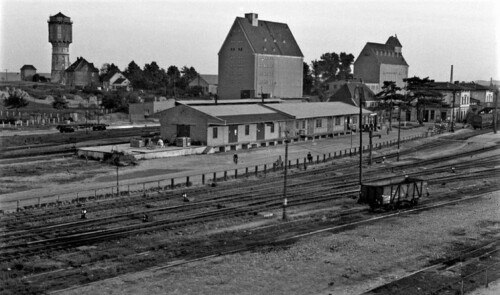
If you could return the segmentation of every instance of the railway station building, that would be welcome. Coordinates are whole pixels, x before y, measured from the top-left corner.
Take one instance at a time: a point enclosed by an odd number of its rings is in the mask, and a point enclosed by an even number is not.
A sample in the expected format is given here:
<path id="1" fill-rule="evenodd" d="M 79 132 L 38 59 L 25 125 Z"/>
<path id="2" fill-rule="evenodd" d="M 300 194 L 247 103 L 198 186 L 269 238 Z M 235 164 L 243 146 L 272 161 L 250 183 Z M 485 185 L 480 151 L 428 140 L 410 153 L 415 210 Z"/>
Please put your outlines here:
<path id="1" fill-rule="evenodd" d="M 277 145 L 283 143 L 286 138 L 292 141 L 311 140 L 349 134 L 352 124 L 357 124 L 359 115 L 359 108 L 340 102 L 325 102 L 321 103 L 291 103 L 257 104 L 211 105 L 179 105 L 159 113 L 161 138 L 172 144 L 179 138 L 189 138 L 193 145 L 206 145 L 208 150 L 219 152 Z M 363 109 L 364 121 L 369 122 L 371 112 Z"/>

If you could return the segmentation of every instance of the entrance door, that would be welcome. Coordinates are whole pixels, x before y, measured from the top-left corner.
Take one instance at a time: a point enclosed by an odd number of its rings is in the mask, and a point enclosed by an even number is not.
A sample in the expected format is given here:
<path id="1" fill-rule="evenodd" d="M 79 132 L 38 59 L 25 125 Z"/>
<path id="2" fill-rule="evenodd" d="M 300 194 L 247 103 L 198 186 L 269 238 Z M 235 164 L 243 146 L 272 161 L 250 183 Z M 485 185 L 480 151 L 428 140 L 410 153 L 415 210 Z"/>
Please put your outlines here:
<path id="1" fill-rule="evenodd" d="M 177 137 L 190 137 L 190 125 L 177 125 Z"/>
<path id="2" fill-rule="evenodd" d="M 236 125 L 229 125 L 229 143 L 233 143 L 238 142 L 238 126 Z"/>
<path id="3" fill-rule="evenodd" d="M 407 110 L 409 111 L 406 111 L 406 121 L 411 121 L 411 111 Z"/>
<path id="4" fill-rule="evenodd" d="M 265 138 L 265 124 L 263 123 L 258 123 L 257 126 L 257 140 L 264 140 Z"/>

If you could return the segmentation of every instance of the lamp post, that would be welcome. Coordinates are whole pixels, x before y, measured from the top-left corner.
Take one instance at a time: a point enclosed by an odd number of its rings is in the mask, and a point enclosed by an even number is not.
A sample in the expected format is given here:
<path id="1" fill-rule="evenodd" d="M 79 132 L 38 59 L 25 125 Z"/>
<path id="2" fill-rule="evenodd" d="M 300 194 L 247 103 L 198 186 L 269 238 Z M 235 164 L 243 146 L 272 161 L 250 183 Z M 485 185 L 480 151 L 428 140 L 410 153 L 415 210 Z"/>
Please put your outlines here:
<path id="1" fill-rule="evenodd" d="M 363 151 L 362 138 L 362 132 L 363 134 L 362 125 L 362 94 L 359 85 L 354 88 L 358 95 L 359 113 L 359 131 L 360 137 L 359 158 L 359 180 L 360 189 L 359 191 L 361 195 L 362 175 L 362 155 Z"/>
<path id="2" fill-rule="evenodd" d="M 398 126 L 398 135 L 397 152 L 397 161 L 399 161 L 400 151 L 400 143 L 401 125 L 401 104 L 399 105 Z"/>
<path id="3" fill-rule="evenodd" d="M 282 218 L 283 220 L 287 220 L 287 215 L 286 211 L 287 203 L 287 180 L 288 160 L 288 146 L 289 140 L 288 135 L 288 131 L 286 131 L 285 148 L 285 160 L 284 175 L 284 179 L 283 198 L 283 209 Z"/>

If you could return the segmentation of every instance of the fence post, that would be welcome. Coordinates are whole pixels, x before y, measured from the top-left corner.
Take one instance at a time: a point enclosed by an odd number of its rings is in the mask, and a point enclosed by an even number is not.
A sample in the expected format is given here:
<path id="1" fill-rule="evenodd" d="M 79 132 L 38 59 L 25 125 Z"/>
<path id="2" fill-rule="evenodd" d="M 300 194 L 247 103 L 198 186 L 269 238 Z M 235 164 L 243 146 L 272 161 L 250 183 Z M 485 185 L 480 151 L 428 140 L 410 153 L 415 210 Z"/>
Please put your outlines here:
<path id="1" fill-rule="evenodd" d="M 237 179 L 238 175 L 238 169 L 235 169 L 234 178 Z"/>
<path id="2" fill-rule="evenodd" d="M 299 166 L 299 159 L 296 159 L 296 167 L 298 170 Z"/>
<path id="3" fill-rule="evenodd" d="M 486 282 L 485 287 L 488 288 L 489 288 L 488 275 L 488 269 L 486 269 L 485 272 L 485 278 Z"/>
<path id="4" fill-rule="evenodd" d="M 145 185 L 145 183 L 143 183 L 143 196 L 146 196 Z"/>
<path id="5" fill-rule="evenodd" d="M 464 283 L 463 278 L 461 281 L 460 294 L 463 295 L 464 295 Z"/>
<path id="6" fill-rule="evenodd" d="M 189 182 L 190 184 L 190 178 L 188 175 L 186 178 L 186 187 L 189 187 L 190 186 Z"/>
<path id="7" fill-rule="evenodd" d="M 205 174 L 202 174 L 202 185 L 205 185 Z"/>
<path id="8" fill-rule="evenodd" d="M 227 181 L 227 171 L 224 171 L 224 181 Z"/>
<path id="9" fill-rule="evenodd" d="M 97 191 L 95 188 L 94 193 L 95 200 L 97 200 L 97 192 L 95 191 Z"/>
<path id="10" fill-rule="evenodd" d="M 248 177 L 249 171 L 248 172 L 248 167 L 246 167 L 245 170 L 245 176 Z"/>
<path id="11" fill-rule="evenodd" d="M 17 204 L 16 211 L 19 211 L 20 204 L 20 200 L 17 200 Z"/>
<path id="12" fill-rule="evenodd" d="M 255 169 L 255 176 L 258 176 L 258 167 L 256 164 Z"/>
<path id="13" fill-rule="evenodd" d="M 213 175 L 213 182 L 216 182 L 216 172 L 214 172 Z"/>
<path id="14" fill-rule="evenodd" d="M 174 178 L 172 178 L 171 181 L 171 188 L 173 191 L 175 183 L 174 182 Z"/>
<path id="15" fill-rule="evenodd" d="M 316 163 L 319 164 L 320 160 L 320 156 L 318 154 L 317 157 Z"/>
<path id="16" fill-rule="evenodd" d="M 264 164 L 264 174 L 268 173 L 267 172 L 267 166 L 268 165 Z"/>
<path id="17" fill-rule="evenodd" d="M 307 170 L 306 162 L 306 158 L 304 158 L 303 164 L 304 170 Z"/>
<path id="18" fill-rule="evenodd" d="M 331 153 L 328 153 L 328 159 L 331 159 Z"/>

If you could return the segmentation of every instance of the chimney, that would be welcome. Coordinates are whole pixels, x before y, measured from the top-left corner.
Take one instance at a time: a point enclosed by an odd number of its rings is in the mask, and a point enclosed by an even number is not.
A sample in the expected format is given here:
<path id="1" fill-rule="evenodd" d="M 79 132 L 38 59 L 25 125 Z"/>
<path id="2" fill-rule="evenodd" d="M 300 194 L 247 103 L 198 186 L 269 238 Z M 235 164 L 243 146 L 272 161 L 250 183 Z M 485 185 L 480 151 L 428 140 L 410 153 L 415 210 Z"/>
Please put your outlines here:
<path id="1" fill-rule="evenodd" d="M 246 17 L 250 22 L 252 25 L 253 26 L 258 26 L 258 14 L 254 13 L 246 13 L 245 15 L 245 19 Z"/>
<path id="2" fill-rule="evenodd" d="M 450 83 L 453 83 L 453 65 L 451 65 L 451 70 L 450 79 Z"/>

